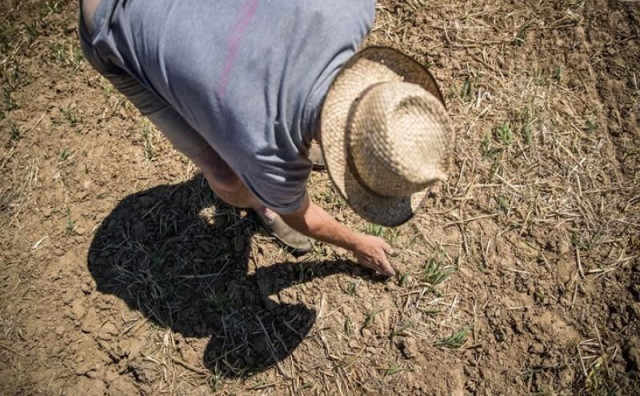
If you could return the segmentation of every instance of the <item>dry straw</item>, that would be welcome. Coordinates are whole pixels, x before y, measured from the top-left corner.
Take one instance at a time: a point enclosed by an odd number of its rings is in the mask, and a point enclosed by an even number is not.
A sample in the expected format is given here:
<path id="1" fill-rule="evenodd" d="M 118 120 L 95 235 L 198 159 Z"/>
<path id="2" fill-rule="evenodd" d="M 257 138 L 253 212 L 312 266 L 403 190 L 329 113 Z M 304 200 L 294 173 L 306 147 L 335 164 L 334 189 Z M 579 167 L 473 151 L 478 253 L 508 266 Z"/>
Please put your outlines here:
<path id="1" fill-rule="evenodd" d="M 431 74 L 419 63 L 395 50 L 382 47 L 370 47 L 357 54 L 343 69 L 335 80 L 326 97 L 321 118 L 321 143 L 329 174 L 340 192 L 357 213 L 370 221 L 387 226 L 396 226 L 409 220 L 420 207 L 430 185 L 439 180 L 445 180 L 454 133 L 454 128 L 444 106 L 442 96 Z"/>

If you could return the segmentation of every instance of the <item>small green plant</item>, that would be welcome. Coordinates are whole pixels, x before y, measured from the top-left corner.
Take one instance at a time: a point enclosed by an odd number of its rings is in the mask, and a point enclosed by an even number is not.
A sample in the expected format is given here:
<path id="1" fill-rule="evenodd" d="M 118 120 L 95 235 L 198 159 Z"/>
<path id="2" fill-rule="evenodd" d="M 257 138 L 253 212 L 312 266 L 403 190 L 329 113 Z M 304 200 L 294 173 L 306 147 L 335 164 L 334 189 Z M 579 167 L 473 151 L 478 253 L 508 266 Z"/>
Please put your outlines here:
<path id="1" fill-rule="evenodd" d="M 366 313 L 365 320 L 363 324 L 363 328 L 370 326 L 374 321 L 378 314 L 379 314 L 385 310 L 387 308 L 383 308 L 383 309 L 373 311 L 369 311 Z"/>
<path id="2" fill-rule="evenodd" d="M 531 146 L 533 142 L 533 140 L 532 129 L 531 124 L 526 124 L 523 128 L 524 135 L 525 137 L 525 141 L 528 146 Z"/>
<path id="3" fill-rule="evenodd" d="M 20 133 L 20 129 L 13 121 L 9 121 L 10 135 L 11 140 L 14 141 L 20 139 L 21 135 Z"/>
<path id="4" fill-rule="evenodd" d="M 579 235 L 575 233 L 571 235 L 571 241 L 573 245 L 581 250 L 588 252 L 592 250 L 592 249 L 600 244 L 603 238 L 603 231 L 599 230 L 594 234 L 583 235 Z"/>
<path id="5" fill-rule="evenodd" d="M 151 126 L 148 122 L 144 122 L 141 129 L 141 133 L 143 141 L 143 145 L 145 157 L 147 160 L 151 160 L 154 156 L 155 152 L 152 142 L 152 131 Z"/>
<path id="6" fill-rule="evenodd" d="M 216 293 L 214 292 L 207 296 L 205 301 L 210 309 L 215 312 L 223 312 L 227 310 L 231 307 L 232 303 L 231 297 L 225 293 Z"/>
<path id="7" fill-rule="evenodd" d="M 501 195 L 499 196 L 498 197 L 498 203 L 500 210 L 501 211 L 506 213 L 507 212 L 508 212 L 511 206 L 511 205 L 507 197 Z"/>
<path id="8" fill-rule="evenodd" d="M 224 373 L 219 369 L 217 363 L 214 371 L 213 369 L 213 372 L 211 376 L 206 381 L 212 391 L 216 392 L 217 391 L 224 385 Z"/>
<path id="9" fill-rule="evenodd" d="M 68 148 L 64 148 L 61 152 L 59 156 L 61 162 L 63 162 L 70 158 L 70 157 L 72 153 Z"/>
<path id="10" fill-rule="evenodd" d="M 351 296 L 355 296 L 357 291 L 357 287 L 359 283 L 360 282 L 349 282 L 347 285 L 346 289 L 346 293 Z"/>
<path id="11" fill-rule="evenodd" d="M 4 119 L 6 115 L 6 112 L 8 112 L 16 109 L 18 106 L 17 102 L 14 100 L 12 96 L 11 97 L 12 92 L 11 90 L 7 88 L 3 88 L 3 92 L 2 96 L 3 102 L 3 107 L 0 111 L 0 119 Z"/>
<path id="12" fill-rule="evenodd" d="M 433 257 L 427 261 L 424 271 L 423 276 L 423 281 L 431 286 L 432 288 L 446 280 L 454 272 L 454 268 L 450 266 L 446 266 L 442 264 Z"/>
<path id="13" fill-rule="evenodd" d="M 29 38 L 30 42 L 32 42 L 39 37 L 39 32 L 35 23 L 31 23 L 29 24 L 25 24 L 24 26 L 24 30 L 26 34 Z"/>
<path id="14" fill-rule="evenodd" d="M 410 276 L 410 272 L 408 270 L 400 275 L 399 276 L 398 281 L 398 285 L 401 286 L 401 287 L 406 285 L 408 281 Z"/>
<path id="15" fill-rule="evenodd" d="M 561 80 L 563 76 L 563 72 L 561 66 L 558 65 L 554 67 L 552 74 L 552 78 L 557 81 L 559 81 Z"/>
<path id="16" fill-rule="evenodd" d="M 403 333 L 404 331 L 414 327 L 415 323 L 412 321 L 406 320 L 408 321 L 404 321 L 392 332 L 391 337 L 392 338 Z"/>
<path id="17" fill-rule="evenodd" d="M 350 337 L 354 334 L 354 326 L 351 320 L 347 317 L 344 324 L 344 330 L 346 334 Z"/>
<path id="18" fill-rule="evenodd" d="M 498 141 L 505 145 L 510 145 L 513 141 L 513 133 L 511 129 L 510 121 L 506 121 L 501 124 L 495 128 L 495 135 Z"/>
<path id="19" fill-rule="evenodd" d="M 71 125 L 75 125 L 79 122 L 79 118 L 78 118 L 76 109 L 71 104 L 61 111 L 67 120 Z"/>
<path id="20" fill-rule="evenodd" d="M 364 230 L 367 234 L 379 237 L 383 237 L 385 233 L 386 228 L 380 225 L 375 224 L 367 223 Z"/>
<path id="21" fill-rule="evenodd" d="M 402 367 L 395 362 L 394 362 L 390 364 L 390 365 L 386 370 L 384 375 L 387 376 L 393 375 L 401 372 L 406 370 L 406 369 Z"/>
<path id="22" fill-rule="evenodd" d="M 531 26 L 536 21 L 532 20 L 525 23 L 521 26 L 516 34 L 516 35 L 512 41 L 512 44 L 518 47 L 519 47 L 523 46 L 526 42 L 525 38 L 527 30 L 531 27 Z"/>
<path id="23" fill-rule="evenodd" d="M 459 95 L 463 103 L 467 103 L 471 101 L 474 95 L 475 91 L 475 87 L 476 83 L 471 77 L 467 77 L 460 90 Z"/>
<path id="24" fill-rule="evenodd" d="M 441 339 L 437 341 L 433 346 L 439 347 L 443 347 L 451 349 L 460 349 L 466 342 L 471 332 L 471 328 L 468 326 L 464 327 L 450 336 Z"/>
<path id="25" fill-rule="evenodd" d="M 599 395 L 614 395 L 619 394 L 616 383 L 612 379 L 607 368 L 608 364 L 608 357 L 603 355 L 594 360 L 589 366 L 588 373 L 585 381 L 588 394 Z"/>
<path id="26" fill-rule="evenodd" d="M 8 53 L 11 44 L 15 42 L 15 31 L 8 25 L 4 23 L 0 23 L 0 48 L 4 54 Z"/>
<path id="27" fill-rule="evenodd" d="M 103 89 L 104 93 L 108 96 L 116 92 L 117 92 L 115 88 L 112 84 L 108 83 L 104 84 Z"/>
<path id="28" fill-rule="evenodd" d="M 399 235 L 399 229 L 393 229 L 382 226 L 376 224 L 366 223 L 363 231 L 367 234 L 382 238 L 392 245 L 395 244 Z"/>
<path id="29" fill-rule="evenodd" d="M 58 43 L 54 43 L 50 45 L 52 59 L 66 67 L 73 69 L 75 71 L 77 71 L 81 63 L 84 58 L 83 54 L 79 47 L 74 44 Z"/>
<path id="30" fill-rule="evenodd" d="M 591 121 L 590 119 L 586 121 L 586 126 L 587 132 L 592 133 L 597 130 L 598 126 L 598 124 L 592 120 Z"/>
<path id="31" fill-rule="evenodd" d="M 70 236 L 74 234 L 75 232 L 75 226 L 71 216 L 71 209 L 67 206 L 66 213 L 67 220 L 66 229 L 66 234 Z"/>

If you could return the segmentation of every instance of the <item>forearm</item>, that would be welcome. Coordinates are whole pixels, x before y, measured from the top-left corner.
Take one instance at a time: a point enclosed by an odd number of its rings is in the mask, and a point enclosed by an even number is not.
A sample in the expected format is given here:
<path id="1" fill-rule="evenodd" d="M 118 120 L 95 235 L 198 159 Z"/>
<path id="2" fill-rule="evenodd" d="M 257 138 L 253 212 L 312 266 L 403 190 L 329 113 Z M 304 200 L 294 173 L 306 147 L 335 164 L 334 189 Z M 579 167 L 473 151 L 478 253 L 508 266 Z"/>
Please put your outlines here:
<path id="1" fill-rule="evenodd" d="M 351 251 L 354 251 L 362 235 L 353 231 L 347 227 L 338 222 L 322 208 L 307 200 L 303 206 L 303 210 L 298 213 L 291 215 L 282 215 L 283 220 L 291 227 L 297 231 L 307 236 L 317 240 L 335 245 Z"/>
<path id="2" fill-rule="evenodd" d="M 281 215 L 282 219 L 293 229 L 317 240 L 336 245 L 353 252 L 360 264 L 388 276 L 393 276 L 395 273 L 388 261 L 386 255 L 392 253 L 392 249 L 383 239 L 368 235 L 364 235 L 353 231 L 338 222 L 322 208 L 313 204 L 306 195 L 303 204 L 296 213 L 288 215 Z"/>

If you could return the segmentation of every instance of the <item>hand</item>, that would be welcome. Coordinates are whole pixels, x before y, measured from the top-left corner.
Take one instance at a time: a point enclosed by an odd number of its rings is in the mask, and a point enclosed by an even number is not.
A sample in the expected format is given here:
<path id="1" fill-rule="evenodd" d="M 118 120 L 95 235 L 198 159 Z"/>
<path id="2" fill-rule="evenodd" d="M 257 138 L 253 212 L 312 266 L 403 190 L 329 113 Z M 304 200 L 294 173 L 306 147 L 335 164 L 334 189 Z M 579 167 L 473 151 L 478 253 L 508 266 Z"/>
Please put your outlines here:
<path id="1" fill-rule="evenodd" d="M 389 276 L 395 275 L 395 272 L 387 260 L 386 254 L 392 254 L 392 249 L 390 245 L 382 239 L 378 237 L 363 235 L 355 245 L 353 252 L 359 263 L 363 266 L 374 270 L 384 275 Z"/>

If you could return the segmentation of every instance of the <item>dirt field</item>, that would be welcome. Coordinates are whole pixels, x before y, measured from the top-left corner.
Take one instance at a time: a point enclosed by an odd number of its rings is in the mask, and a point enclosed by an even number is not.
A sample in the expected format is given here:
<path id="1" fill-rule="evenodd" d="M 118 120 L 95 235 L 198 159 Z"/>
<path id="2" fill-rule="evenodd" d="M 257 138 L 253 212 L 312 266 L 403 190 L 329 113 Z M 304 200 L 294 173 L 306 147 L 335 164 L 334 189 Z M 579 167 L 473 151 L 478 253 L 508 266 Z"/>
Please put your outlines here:
<path id="1" fill-rule="evenodd" d="M 76 1 L 0 1 L 1 98 L 0 109 L 0 394 L 135 395 L 282 394 L 619 394 L 640 394 L 640 71 L 640 2 L 617 0 L 496 1 L 380 0 L 375 27 L 367 43 L 397 47 L 427 64 L 440 81 L 457 128 L 456 158 L 449 181 L 431 195 L 425 212 L 409 224 L 394 230 L 370 226 L 353 214 L 333 190 L 325 173 L 314 173 L 308 185 L 313 197 L 345 224 L 386 238 L 400 254 L 392 259 L 401 275 L 388 281 L 356 266 L 345 251 L 318 243 L 311 254 L 296 259 L 265 236 L 251 215 L 219 204 L 191 163 L 176 152 L 82 57 L 76 37 Z"/>

